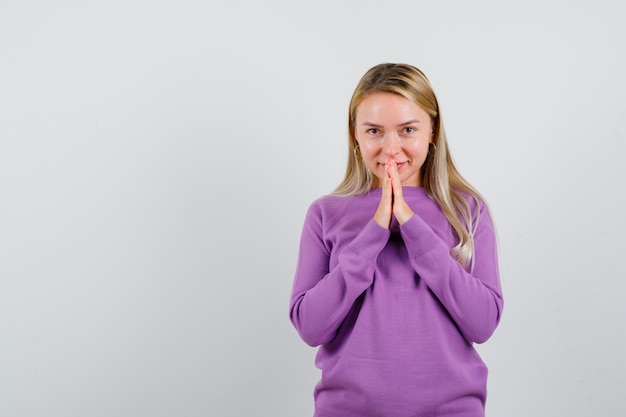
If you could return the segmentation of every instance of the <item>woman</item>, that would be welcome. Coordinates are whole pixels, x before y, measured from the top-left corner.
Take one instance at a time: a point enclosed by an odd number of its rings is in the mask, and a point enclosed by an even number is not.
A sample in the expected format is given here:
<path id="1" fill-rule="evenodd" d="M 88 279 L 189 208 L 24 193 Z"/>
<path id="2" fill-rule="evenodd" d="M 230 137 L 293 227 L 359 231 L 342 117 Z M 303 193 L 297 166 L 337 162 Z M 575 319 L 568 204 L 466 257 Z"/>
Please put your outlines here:
<path id="1" fill-rule="evenodd" d="M 323 372 L 314 392 L 316 417 L 350 417 L 381 416 L 397 417 L 452 416 L 474 417 L 485 416 L 487 369 L 472 344 L 488 340 L 498 325 L 503 307 L 494 228 L 485 200 L 457 171 L 450 155 L 436 97 L 426 76 L 415 67 L 404 64 L 381 64 L 370 69 L 359 82 L 349 106 L 349 156 L 345 178 L 332 195 L 321 197 L 310 206 L 303 227 L 299 257 L 290 304 L 290 319 L 304 341 L 312 346 L 320 346 L 315 363 Z"/>

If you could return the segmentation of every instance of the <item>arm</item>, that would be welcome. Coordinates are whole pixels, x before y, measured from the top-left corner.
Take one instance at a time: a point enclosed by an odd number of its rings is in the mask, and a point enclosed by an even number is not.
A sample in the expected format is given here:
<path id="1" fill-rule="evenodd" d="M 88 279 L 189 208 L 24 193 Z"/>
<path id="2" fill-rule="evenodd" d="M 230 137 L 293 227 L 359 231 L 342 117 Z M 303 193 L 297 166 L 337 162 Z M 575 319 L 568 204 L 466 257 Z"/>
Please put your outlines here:
<path id="1" fill-rule="evenodd" d="M 357 298 L 373 283 L 376 258 L 387 242 L 389 235 L 389 231 L 379 226 L 374 220 L 370 220 L 359 234 L 338 254 L 338 264 L 329 269 L 329 264 L 332 248 L 328 247 L 323 238 L 323 218 L 320 207 L 313 205 L 307 214 L 302 233 L 299 256 L 290 303 L 290 319 L 303 340 L 312 347 L 330 342 L 334 338 L 339 327 L 350 311 Z"/>
<path id="2" fill-rule="evenodd" d="M 482 343 L 490 337 L 499 323 L 503 307 L 497 257 L 496 239 L 492 221 L 487 209 L 482 204 L 478 227 L 474 237 L 475 253 L 475 264 L 471 273 L 466 271 L 450 254 L 450 247 L 435 234 L 429 226 L 416 214 L 400 227 L 410 256 L 411 265 L 447 310 L 450 316 L 466 339 L 471 342 Z"/>

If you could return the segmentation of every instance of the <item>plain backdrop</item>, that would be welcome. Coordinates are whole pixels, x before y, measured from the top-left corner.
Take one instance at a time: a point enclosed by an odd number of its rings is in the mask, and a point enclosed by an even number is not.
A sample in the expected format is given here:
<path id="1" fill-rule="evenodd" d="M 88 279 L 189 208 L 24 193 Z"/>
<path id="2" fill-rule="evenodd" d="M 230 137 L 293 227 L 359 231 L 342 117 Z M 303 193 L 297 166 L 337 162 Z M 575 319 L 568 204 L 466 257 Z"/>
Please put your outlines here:
<path id="1" fill-rule="evenodd" d="M 109 0 L 105 1 L 0 0 L 0 417 L 89 417 L 312 416 L 312 389 L 320 376 L 313 363 L 315 350 L 302 342 L 288 320 L 288 305 L 304 213 L 314 199 L 331 191 L 343 176 L 347 154 L 346 117 L 350 95 L 364 71 L 381 62 L 408 62 L 426 72 L 438 95 L 453 155 L 461 172 L 488 198 L 498 229 L 505 312 L 496 334 L 479 349 L 490 370 L 487 416 L 623 416 L 626 375 L 624 216 L 626 113 L 625 7 L 622 1 L 328 1 Z"/>

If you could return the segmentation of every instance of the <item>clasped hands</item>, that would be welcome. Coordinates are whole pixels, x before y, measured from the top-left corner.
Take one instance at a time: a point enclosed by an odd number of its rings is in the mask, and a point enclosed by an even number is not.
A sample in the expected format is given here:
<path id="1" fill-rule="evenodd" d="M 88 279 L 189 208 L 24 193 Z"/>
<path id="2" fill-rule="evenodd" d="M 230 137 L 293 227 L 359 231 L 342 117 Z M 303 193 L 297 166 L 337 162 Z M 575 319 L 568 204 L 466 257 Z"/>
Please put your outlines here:
<path id="1" fill-rule="evenodd" d="M 393 214 L 401 225 L 403 224 L 415 214 L 403 198 L 402 190 L 402 186 L 396 162 L 390 159 L 385 164 L 385 175 L 382 179 L 382 191 L 381 200 L 377 209 L 374 215 L 374 220 L 383 227 L 389 229 L 391 220 Z"/>

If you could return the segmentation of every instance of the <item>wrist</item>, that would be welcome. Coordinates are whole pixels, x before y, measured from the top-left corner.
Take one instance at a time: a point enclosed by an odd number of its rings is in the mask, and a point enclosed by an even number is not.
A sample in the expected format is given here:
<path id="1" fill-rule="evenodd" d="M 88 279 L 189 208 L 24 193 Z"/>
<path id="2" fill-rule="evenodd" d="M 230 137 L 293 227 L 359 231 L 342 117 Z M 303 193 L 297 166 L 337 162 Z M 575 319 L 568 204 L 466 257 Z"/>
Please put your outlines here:
<path id="1" fill-rule="evenodd" d="M 398 209 L 396 213 L 394 213 L 400 225 L 401 225 L 407 222 L 414 214 L 414 213 L 409 206 L 405 204 L 401 209 Z"/>

